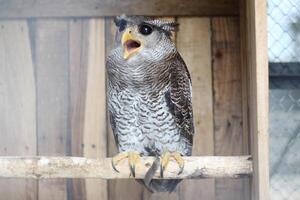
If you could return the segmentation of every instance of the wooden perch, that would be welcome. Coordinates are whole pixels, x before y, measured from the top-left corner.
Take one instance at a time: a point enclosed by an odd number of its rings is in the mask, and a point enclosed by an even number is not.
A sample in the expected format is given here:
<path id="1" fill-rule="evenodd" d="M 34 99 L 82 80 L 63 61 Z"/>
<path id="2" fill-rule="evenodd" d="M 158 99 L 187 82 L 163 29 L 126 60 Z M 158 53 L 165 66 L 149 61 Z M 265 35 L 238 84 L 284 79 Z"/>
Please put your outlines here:
<path id="1" fill-rule="evenodd" d="M 0 157 L 0 178 L 32 178 L 36 179 L 51 178 L 93 178 L 110 179 L 131 178 L 127 160 L 121 161 L 118 165 L 118 169 L 120 173 L 114 171 L 111 166 L 111 158 L 95 159 L 76 157 L 37 157 Z M 207 156 L 205 157 L 184 157 L 185 165 L 183 173 L 179 175 L 177 175 L 179 169 L 176 163 L 171 160 L 164 173 L 164 179 L 171 179 L 178 178 L 182 179 L 193 178 L 218 178 L 222 177 L 237 178 L 252 175 L 252 161 L 251 156 Z M 155 158 L 153 157 L 141 157 L 138 167 L 136 165 L 136 178 L 144 178 L 145 174 L 152 164 Z M 157 171 L 154 178 L 160 178 L 158 170 Z"/>

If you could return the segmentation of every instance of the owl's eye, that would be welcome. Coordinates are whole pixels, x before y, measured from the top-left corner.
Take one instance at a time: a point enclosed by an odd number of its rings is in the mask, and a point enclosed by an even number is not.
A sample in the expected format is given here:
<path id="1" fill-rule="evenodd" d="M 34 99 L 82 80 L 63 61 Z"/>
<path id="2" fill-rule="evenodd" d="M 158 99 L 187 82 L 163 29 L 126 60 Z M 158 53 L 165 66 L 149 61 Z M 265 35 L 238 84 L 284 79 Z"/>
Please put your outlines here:
<path id="1" fill-rule="evenodd" d="M 119 32 L 121 32 L 125 29 L 127 24 L 126 20 L 122 19 L 123 20 L 120 20 L 118 24 L 119 30 Z"/>
<path id="2" fill-rule="evenodd" d="M 152 27 L 146 24 L 141 24 L 139 27 L 139 32 L 144 35 L 150 35 L 152 33 L 153 29 Z"/>

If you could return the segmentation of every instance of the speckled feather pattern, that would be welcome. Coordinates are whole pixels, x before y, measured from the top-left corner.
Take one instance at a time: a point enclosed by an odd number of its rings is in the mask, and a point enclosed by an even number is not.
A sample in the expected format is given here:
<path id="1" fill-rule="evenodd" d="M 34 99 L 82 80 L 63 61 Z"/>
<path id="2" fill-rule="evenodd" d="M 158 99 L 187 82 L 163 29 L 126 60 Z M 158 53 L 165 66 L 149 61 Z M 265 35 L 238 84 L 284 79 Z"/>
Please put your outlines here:
<path id="1" fill-rule="evenodd" d="M 108 72 L 108 88 L 107 92 L 108 100 L 108 107 L 111 119 L 113 130 L 119 151 L 127 151 L 134 150 L 139 152 L 143 155 L 159 155 L 166 151 L 177 151 L 184 155 L 191 155 L 193 129 L 190 80 L 185 66 L 181 59 L 178 58 L 179 54 L 176 52 L 167 59 L 168 63 L 156 62 L 136 62 L 136 67 L 133 69 L 126 67 L 126 63 L 121 60 L 120 53 L 121 49 L 116 49 L 108 58 L 107 62 Z"/>
<path id="2" fill-rule="evenodd" d="M 116 20 L 126 19 L 127 24 L 133 31 L 138 29 L 138 25 L 142 23 L 147 23 L 153 27 L 153 33 L 149 36 L 144 36 L 140 35 L 136 32 L 138 38 L 142 43 L 141 48 L 132 56 L 127 59 L 122 58 L 123 49 L 121 42 L 122 31 L 117 31 L 115 41 L 114 47 L 108 56 L 106 65 L 108 81 L 107 90 L 108 109 L 110 116 L 110 121 L 118 148 L 120 152 L 127 151 L 138 151 L 144 156 L 156 156 L 168 151 L 176 151 L 185 156 L 191 155 L 194 131 L 191 98 L 191 82 L 188 70 L 183 60 L 177 51 L 175 45 L 170 38 L 171 32 L 175 30 L 177 23 L 153 19 L 146 17 L 136 16 L 132 17 L 120 16 Z M 150 185 L 147 186 L 150 191 L 172 191 L 181 180 L 152 180 Z"/>

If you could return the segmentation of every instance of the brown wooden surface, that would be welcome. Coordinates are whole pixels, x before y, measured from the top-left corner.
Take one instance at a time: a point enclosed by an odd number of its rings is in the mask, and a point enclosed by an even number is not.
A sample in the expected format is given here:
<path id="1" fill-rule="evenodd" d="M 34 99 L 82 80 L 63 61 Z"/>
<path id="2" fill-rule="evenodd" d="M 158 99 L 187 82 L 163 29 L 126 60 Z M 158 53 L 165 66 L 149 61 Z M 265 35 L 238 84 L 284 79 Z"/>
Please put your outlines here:
<path id="1" fill-rule="evenodd" d="M 69 41 L 70 49 L 69 53 L 70 85 L 70 117 L 71 147 L 71 156 L 83 156 L 84 141 L 83 140 L 84 135 L 85 105 L 85 100 L 87 76 L 87 70 L 86 66 L 87 58 L 87 50 L 88 28 L 87 29 L 88 20 L 71 20 L 70 23 Z M 83 199 L 86 197 L 85 184 L 84 180 L 80 179 L 74 179 L 68 181 L 69 191 L 69 195 L 68 193 L 70 199 Z"/>
<path id="2" fill-rule="evenodd" d="M 243 26 L 241 28 L 241 32 L 244 33 L 241 43 L 245 46 L 242 52 L 243 63 L 246 68 L 247 66 L 248 82 L 248 95 L 249 123 L 249 127 L 251 143 L 251 154 L 253 155 L 254 163 L 254 174 L 251 183 L 251 199 L 256 200 L 260 200 L 269 199 L 269 184 L 268 133 L 268 86 L 268 72 L 267 39 L 267 4 L 266 0 L 241 0 L 241 17 Z"/>
<path id="3" fill-rule="evenodd" d="M 88 27 L 89 32 L 88 37 L 88 46 L 87 50 L 88 54 L 87 59 L 87 84 L 85 106 L 84 136 L 84 157 L 97 158 L 106 157 L 107 152 L 106 141 L 107 137 L 106 132 L 106 117 L 105 78 L 105 56 L 104 19 L 93 19 L 89 20 Z M 107 199 L 107 182 L 103 180 L 88 180 L 87 178 L 85 187 L 86 193 L 86 199 L 93 200 L 99 199 L 103 200 Z"/>
<path id="4" fill-rule="evenodd" d="M 24 155 L 36 155 L 36 98 L 34 78 L 34 71 L 31 54 L 28 27 L 26 21 L 22 20 L 18 21 L 0 21 L 0 113 L 0 156 Z M 10 200 L 37 199 L 37 181 L 30 180 L 0 179 L 0 199 Z"/>
<path id="5" fill-rule="evenodd" d="M 177 35 L 177 47 L 183 58 L 190 72 L 192 80 L 192 87 L 193 97 L 192 101 L 193 105 L 193 111 L 195 127 L 195 131 L 193 149 L 193 156 L 208 155 L 214 155 L 213 116 L 212 85 L 211 47 L 211 26 L 209 18 L 203 18 L 195 17 L 193 18 L 179 18 L 178 22 L 180 25 L 180 30 Z M 205 180 L 184 180 L 179 187 L 179 191 L 180 199 L 206 199 L 215 200 L 215 194 L 214 179 Z"/>
<path id="6" fill-rule="evenodd" d="M 38 153 L 40 155 L 66 155 L 68 152 L 68 119 L 69 97 L 68 93 L 69 89 L 68 50 L 69 50 L 68 33 L 68 22 L 65 20 L 37 20 L 31 23 L 31 33 L 33 38 L 32 45 L 32 52 L 34 60 L 36 79 L 37 103 L 37 113 Z M 39 199 L 53 199 L 62 200 L 67 199 L 67 193 L 66 180 L 41 180 L 39 183 Z"/>
<path id="7" fill-rule="evenodd" d="M 248 79 L 247 58 L 246 54 L 247 52 L 246 46 L 246 41 L 245 39 L 247 34 L 247 30 L 244 28 L 248 25 L 245 21 L 245 15 L 241 15 L 240 20 L 239 18 L 240 26 L 240 52 L 241 62 L 242 86 L 242 99 L 243 121 L 243 151 L 245 155 L 251 154 L 250 153 L 250 144 L 249 117 L 249 109 L 248 105 L 249 101 L 248 97 L 249 85 Z M 247 179 L 243 179 L 244 188 L 244 196 L 249 198 L 247 199 L 251 199 L 251 178 Z M 244 7 L 244 3 L 241 3 L 241 5 L 240 11 Z"/>
<path id="8" fill-rule="evenodd" d="M 242 78 L 240 60 L 239 22 L 238 18 L 212 18 L 212 35 L 213 59 L 214 111 L 215 143 L 215 155 L 241 155 L 244 153 L 243 124 L 247 124 L 247 122 L 243 122 L 242 99 Z M 234 180 L 223 179 L 219 180 L 216 180 L 216 199 L 243 200 L 249 198 L 245 195 L 245 191 L 249 190 L 243 180 Z"/>
<path id="9" fill-rule="evenodd" d="M 106 153 L 107 149 L 106 144 L 106 118 L 105 113 L 106 109 L 105 92 L 105 64 L 104 59 L 105 54 L 104 19 L 80 19 L 70 21 L 70 59 L 71 109 L 72 150 L 72 155 L 78 155 L 93 158 L 97 158 L 106 157 Z M 106 181 L 98 180 L 74 180 L 71 185 L 71 191 L 68 196 L 72 199 L 107 199 L 107 185 Z"/>
<path id="10" fill-rule="evenodd" d="M 34 154 L 38 151 L 40 155 L 68 155 L 94 157 L 113 156 L 116 152 L 115 142 L 109 126 L 106 122 L 105 109 L 105 77 L 104 60 L 112 44 L 115 27 L 109 18 L 105 23 L 102 19 L 47 19 L 29 20 L 29 30 L 25 21 L 4 21 L 12 29 L 8 30 L 0 27 L 0 37 L 4 42 L 0 41 L 0 58 L 3 54 L 5 59 L 0 60 L 0 70 L 15 69 L 16 76 L 5 71 L 1 75 L 4 86 L 0 84 L 0 88 L 6 87 L 3 91 L 10 92 L 0 107 L 6 113 L 10 112 L 0 122 L 1 137 L 0 146 L 1 155 Z M 175 37 L 178 48 L 190 70 L 193 81 L 193 100 L 196 131 L 194 147 L 194 155 L 234 155 L 246 154 L 248 150 L 247 125 L 248 109 L 248 103 L 251 108 L 256 108 L 257 103 L 265 100 L 264 94 L 255 94 L 256 87 L 261 87 L 263 92 L 266 88 L 266 84 L 263 80 L 261 85 L 251 85 L 253 99 L 248 102 L 248 82 L 240 77 L 246 77 L 249 69 L 252 74 L 249 80 L 264 79 L 265 72 L 255 71 L 253 67 L 245 70 L 244 65 L 254 66 L 259 58 L 245 61 L 241 68 L 239 64 L 239 22 L 236 17 L 232 18 L 201 18 L 179 17 L 180 29 Z M 108 186 L 102 181 L 94 180 L 90 181 L 78 180 L 69 181 L 61 180 L 44 181 L 39 184 L 39 192 L 35 192 L 37 187 L 33 182 L 9 182 L 5 181 L 5 186 L 0 189 L 6 192 L 5 200 L 22 198 L 25 194 L 28 199 L 37 198 L 39 194 L 40 199 L 154 199 L 231 199 L 246 199 L 249 189 L 247 180 L 205 180 L 191 180 L 182 182 L 175 193 L 168 194 L 150 194 L 139 184 L 132 180 L 111 180 Z M 249 118 L 256 131 L 266 130 L 263 122 L 257 122 L 255 117 L 258 113 L 252 112 Z M 255 177 L 256 183 L 260 180 L 267 181 L 264 177 L 266 171 L 263 163 L 255 168 L 265 171 Z M 22 135 L 17 133 L 28 129 L 33 132 Z M 247 43 L 248 51 L 255 49 L 252 43 Z M 29 143 L 27 151 L 23 151 L 22 146 Z M 265 150 L 266 146 L 261 147 L 255 146 L 257 150 Z M 16 126 L 10 126 L 16 116 Z M 19 192 L 8 192 L 17 187 Z M 13 134 L 2 136 L 8 130 Z M 260 145 L 264 144 L 266 138 L 262 138 Z M 12 143 L 18 147 L 10 150 Z M 260 190 L 266 186 L 261 185 L 255 191 Z M 0 19 L 3 14 L 1 6 Z M 252 22 L 248 29 L 256 23 Z M 211 33 L 214 38 L 211 42 Z M 263 37 L 260 41 L 263 45 Z M 35 140 L 38 133 L 38 141 Z M 4 5 L 10 4 L 5 1 Z"/>
<path id="11" fill-rule="evenodd" d="M 239 10 L 238 7 L 238 0 L 216 0 L 212 1 L 202 0 L 156 0 L 147 1 L 139 0 L 134 1 L 126 0 L 71 0 L 73 1 L 65 0 L 58 1 L 44 0 L 28 0 L 22 3 L 18 0 L 2 0 L 0 8 L 0 18 L 9 18 L 32 17 L 89 17 L 110 16 L 119 15 L 124 13 L 132 15 L 149 15 L 164 16 L 181 15 L 188 16 L 195 15 L 200 16 L 223 15 L 238 15 Z"/>

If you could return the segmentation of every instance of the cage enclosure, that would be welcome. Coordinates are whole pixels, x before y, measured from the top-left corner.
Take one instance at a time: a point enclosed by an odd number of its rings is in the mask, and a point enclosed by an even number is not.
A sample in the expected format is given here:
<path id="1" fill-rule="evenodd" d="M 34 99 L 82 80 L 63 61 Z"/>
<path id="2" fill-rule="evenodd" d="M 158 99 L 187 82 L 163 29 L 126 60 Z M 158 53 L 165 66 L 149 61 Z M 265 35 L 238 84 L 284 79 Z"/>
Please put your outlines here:
<path id="1" fill-rule="evenodd" d="M 99 158 L 110 157 L 116 154 L 116 147 L 107 117 L 105 92 L 106 88 L 105 58 L 113 43 L 115 31 L 112 17 L 119 14 L 157 16 L 162 18 L 176 20 L 180 25 L 179 30 L 172 37 L 191 74 L 193 93 L 193 106 L 195 129 L 193 156 L 233 156 L 252 155 L 253 174 L 249 177 L 187 180 L 182 181 L 174 193 L 166 194 L 151 194 L 134 180 L 62 179 L 0 179 L 1 199 L 88 199 L 193 199 L 264 200 L 268 199 L 268 75 L 266 33 L 266 0 L 222 0 L 208 1 L 204 0 L 170 1 L 113 0 L 61 1 L 40 0 L 20 2 L 16 0 L 5 0 L 0 2 L 0 108 L 1 112 L 0 129 L 0 156 L 75 156 L 91 158 Z"/>

